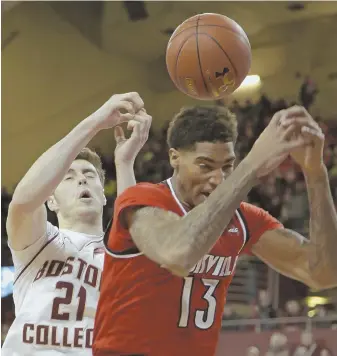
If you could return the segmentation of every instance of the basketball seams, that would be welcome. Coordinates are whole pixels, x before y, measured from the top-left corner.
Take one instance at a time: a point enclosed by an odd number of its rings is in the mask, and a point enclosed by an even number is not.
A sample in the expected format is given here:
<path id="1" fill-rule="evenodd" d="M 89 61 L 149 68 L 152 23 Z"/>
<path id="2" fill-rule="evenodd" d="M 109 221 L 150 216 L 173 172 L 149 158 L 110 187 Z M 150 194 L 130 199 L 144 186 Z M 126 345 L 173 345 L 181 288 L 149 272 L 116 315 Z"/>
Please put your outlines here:
<path id="1" fill-rule="evenodd" d="M 199 50 L 198 35 L 199 37 L 198 26 L 198 25 L 200 17 L 199 15 L 197 19 L 196 36 L 196 47 L 198 60 L 199 66 L 200 71 L 201 75 L 204 85 L 206 92 L 206 93 L 210 94 L 204 76 L 201 64 L 201 60 Z"/>
<path id="2" fill-rule="evenodd" d="M 246 36 L 236 31 L 234 31 L 226 26 L 216 25 L 206 24 L 208 25 L 202 24 L 204 25 L 194 25 L 184 29 L 180 32 L 175 35 L 175 36 L 170 38 L 169 43 L 171 42 L 177 37 L 181 34 L 190 29 L 196 28 L 211 27 L 216 27 L 226 29 L 227 31 L 232 33 L 239 37 L 243 38 L 247 44 L 251 47 L 250 43 Z"/>
<path id="3" fill-rule="evenodd" d="M 208 37 L 216 43 L 217 45 L 225 55 L 226 56 L 234 71 L 236 79 L 237 77 L 238 79 L 238 74 L 236 68 L 228 55 L 217 40 L 213 37 L 210 35 L 206 33 L 199 33 Z"/>
<path id="4" fill-rule="evenodd" d="M 181 34 L 190 29 L 191 29 L 195 28 L 195 30 L 197 26 L 195 25 L 191 25 L 193 26 L 188 27 L 177 33 L 172 37 L 169 39 L 169 43 L 171 42 L 177 37 Z"/>
<path id="5" fill-rule="evenodd" d="M 229 78 L 224 78 L 222 90 L 226 84 L 231 85 L 230 90 L 226 90 L 226 93 L 221 93 L 222 96 L 234 91 L 241 83 L 244 76 L 246 76 L 251 63 L 251 47 L 247 36 L 241 27 L 234 21 L 228 18 L 233 23 L 226 21 L 220 21 L 221 14 L 212 18 L 204 17 L 203 14 L 197 15 L 182 23 L 176 30 L 169 40 L 169 45 L 166 52 L 167 66 L 170 76 L 179 90 L 188 95 L 201 100 L 213 100 L 218 94 L 214 92 L 220 84 L 214 77 L 219 71 L 219 67 L 223 68 L 228 67 L 232 74 L 229 73 Z M 225 69 L 225 76 L 227 69 Z"/>
<path id="6" fill-rule="evenodd" d="M 177 66 L 180 54 L 184 46 L 192 36 L 195 36 L 195 33 L 192 34 L 186 38 L 184 42 L 182 43 L 180 48 L 179 49 L 177 53 L 175 64 L 174 71 L 174 78 L 176 82 L 180 82 L 179 81 L 177 77 Z"/>

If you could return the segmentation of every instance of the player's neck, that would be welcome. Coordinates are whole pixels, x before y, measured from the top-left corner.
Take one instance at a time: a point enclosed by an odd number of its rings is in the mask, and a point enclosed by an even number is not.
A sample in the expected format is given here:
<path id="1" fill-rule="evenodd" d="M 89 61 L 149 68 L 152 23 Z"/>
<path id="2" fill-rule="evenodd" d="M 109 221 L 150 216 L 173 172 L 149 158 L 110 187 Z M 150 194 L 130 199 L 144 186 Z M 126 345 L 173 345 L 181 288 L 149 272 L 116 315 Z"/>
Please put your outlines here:
<path id="1" fill-rule="evenodd" d="M 190 204 L 188 204 L 185 198 L 184 190 L 182 186 L 176 173 L 174 173 L 171 179 L 172 186 L 175 194 L 182 205 L 187 212 L 191 210 L 193 207 L 192 208 Z"/>
<path id="2" fill-rule="evenodd" d="M 103 234 L 102 218 L 97 219 L 93 220 L 73 219 L 66 219 L 61 216 L 58 216 L 59 226 L 60 229 L 63 229 L 89 235 L 94 235 L 99 236 Z"/>

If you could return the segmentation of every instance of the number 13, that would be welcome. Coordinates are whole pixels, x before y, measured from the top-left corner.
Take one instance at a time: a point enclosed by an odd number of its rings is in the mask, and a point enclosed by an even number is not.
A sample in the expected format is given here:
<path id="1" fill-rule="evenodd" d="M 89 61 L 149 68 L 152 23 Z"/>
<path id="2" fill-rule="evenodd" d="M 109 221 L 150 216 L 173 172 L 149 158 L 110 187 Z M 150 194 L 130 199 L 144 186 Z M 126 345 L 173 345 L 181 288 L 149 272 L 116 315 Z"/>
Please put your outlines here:
<path id="1" fill-rule="evenodd" d="M 219 283 L 219 280 L 213 279 L 201 279 L 201 281 L 207 289 L 202 298 L 207 301 L 208 305 L 206 310 L 196 310 L 194 321 L 196 326 L 200 329 L 204 330 L 208 329 L 213 325 L 215 317 L 216 307 L 216 299 L 214 295 L 215 290 Z M 178 326 L 182 328 L 187 327 L 189 318 L 190 310 L 190 304 L 193 286 L 193 277 L 185 277 L 183 287 L 181 299 L 181 311 Z"/>

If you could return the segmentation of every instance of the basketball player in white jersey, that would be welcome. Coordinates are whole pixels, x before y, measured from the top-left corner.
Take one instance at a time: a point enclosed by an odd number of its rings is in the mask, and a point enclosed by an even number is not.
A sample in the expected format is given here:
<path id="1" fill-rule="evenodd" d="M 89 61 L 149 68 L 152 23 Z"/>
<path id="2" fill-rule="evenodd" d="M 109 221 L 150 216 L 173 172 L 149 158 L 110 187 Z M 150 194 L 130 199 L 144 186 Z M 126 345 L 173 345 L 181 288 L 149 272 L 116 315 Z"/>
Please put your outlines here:
<path id="1" fill-rule="evenodd" d="M 138 93 L 128 93 L 113 96 L 99 109 L 76 126 L 70 133 L 44 153 L 33 165 L 18 185 L 14 193 L 9 209 L 7 224 L 8 237 L 15 268 L 14 296 L 16 318 L 9 331 L 2 350 L 2 356 L 61 355 L 91 355 L 94 319 L 99 292 L 104 253 L 102 241 L 103 236 L 102 215 L 106 200 L 104 194 L 104 174 L 99 156 L 84 146 L 101 130 L 108 129 L 127 121 L 132 134 L 129 139 L 125 139 L 121 126 L 115 128 L 115 136 L 117 143 L 115 154 L 118 193 L 136 183 L 133 170 L 134 159 L 147 139 L 151 123 L 151 118 L 144 109 L 144 104 Z M 58 215 L 59 229 L 48 222 L 45 204 Z"/>

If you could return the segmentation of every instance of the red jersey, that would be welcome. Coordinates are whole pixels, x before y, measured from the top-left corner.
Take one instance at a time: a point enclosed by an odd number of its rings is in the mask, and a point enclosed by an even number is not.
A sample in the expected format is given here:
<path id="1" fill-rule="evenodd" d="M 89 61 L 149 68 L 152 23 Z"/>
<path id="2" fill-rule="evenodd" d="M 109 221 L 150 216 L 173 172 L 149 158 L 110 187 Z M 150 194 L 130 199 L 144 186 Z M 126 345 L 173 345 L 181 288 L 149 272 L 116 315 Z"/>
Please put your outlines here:
<path id="1" fill-rule="evenodd" d="M 168 183 L 154 184 L 142 183 L 132 187 L 119 196 L 115 203 L 114 220 L 108 238 L 99 300 L 94 330 L 93 356 L 119 355 L 160 356 L 209 356 L 215 353 L 226 297 L 227 290 L 231 282 L 239 255 L 250 251 L 251 247 L 266 230 L 279 228 L 283 225 L 263 210 L 243 202 L 232 220 L 209 253 L 202 258 L 191 270 L 188 277 L 182 278 L 173 275 L 168 271 L 149 259 L 138 250 L 133 242 L 128 230 L 123 227 L 120 220 L 121 213 L 124 209 L 134 206 L 152 206 L 171 211 L 181 216 L 187 213 L 177 198 L 168 179 Z"/>

